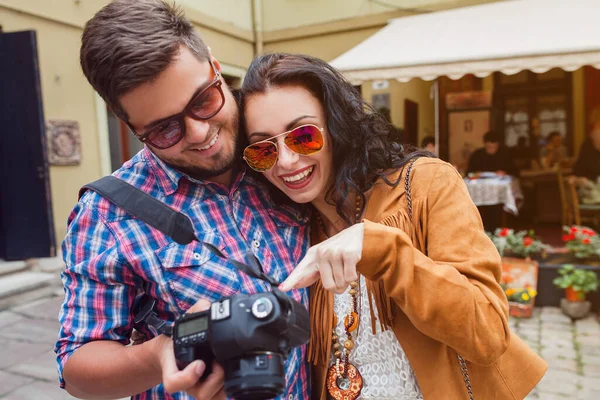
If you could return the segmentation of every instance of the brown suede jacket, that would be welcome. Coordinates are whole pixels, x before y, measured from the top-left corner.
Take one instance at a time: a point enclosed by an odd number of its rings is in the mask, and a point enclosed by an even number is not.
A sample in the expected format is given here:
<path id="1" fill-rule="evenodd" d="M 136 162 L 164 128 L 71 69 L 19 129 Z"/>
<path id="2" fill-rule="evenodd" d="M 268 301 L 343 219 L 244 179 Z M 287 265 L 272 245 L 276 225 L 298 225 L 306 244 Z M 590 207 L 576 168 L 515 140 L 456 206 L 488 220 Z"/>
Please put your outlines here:
<path id="1" fill-rule="evenodd" d="M 364 218 L 364 242 L 361 261 L 358 265 L 359 273 L 366 278 L 370 294 L 369 299 L 377 305 L 381 319 L 372 323 L 393 329 L 413 369 L 425 400 L 469 399 L 457 357 L 457 352 L 466 360 L 475 400 L 523 399 L 543 377 L 548 365 L 517 336 L 509 330 L 507 299 L 500 285 L 501 261 L 497 251 L 484 232 L 480 216 L 468 193 L 462 178 L 452 166 L 438 159 L 422 158 L 415 162 L 410 178 L 413 218 L 409 218 L 404 176 L 407 168 L 390 176 L 392 182 L 401 175 L 400 184 L 393 188 L 380 180 L 376 183 L 368 202 Z M 314 363 L 312 389 L 314 399 L 326 399 L 325 378 L 331 351 L 330 333 L 333 327 L 333 296 L 317 282 L 311 289 L 311 342 L 309 348 L 309 359 Z M 314 229 L 313 243 L 325 240 L 320 230 Z"/>

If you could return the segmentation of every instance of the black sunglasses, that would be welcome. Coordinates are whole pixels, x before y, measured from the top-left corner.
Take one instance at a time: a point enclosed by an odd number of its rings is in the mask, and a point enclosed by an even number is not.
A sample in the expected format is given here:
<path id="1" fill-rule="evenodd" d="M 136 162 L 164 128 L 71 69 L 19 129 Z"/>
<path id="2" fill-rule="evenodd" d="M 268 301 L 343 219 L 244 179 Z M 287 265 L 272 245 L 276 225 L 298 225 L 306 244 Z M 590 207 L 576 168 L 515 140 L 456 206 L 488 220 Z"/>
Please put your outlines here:
<path id="1" fill-rule="evenodd" d="M 151 124 L 143 134 L 138 135 L 132 125 L 127 121 L 126 123 L 139 140 L 159 149 L 166 149 L 175 145 L 185 136 L 185 117 L 188 116 L 196 120 L 207 120 L 215 116 L 222 108 L 225 102 L 225 97 L 222 88 L 222 82 L 220 78 L 220 74 L 215 67 L 211 60 L 208 60 L 214 72 L 215 77 L 211 83 L 205 87 L 198 90 L 193 96 L 182 112 Z"/>

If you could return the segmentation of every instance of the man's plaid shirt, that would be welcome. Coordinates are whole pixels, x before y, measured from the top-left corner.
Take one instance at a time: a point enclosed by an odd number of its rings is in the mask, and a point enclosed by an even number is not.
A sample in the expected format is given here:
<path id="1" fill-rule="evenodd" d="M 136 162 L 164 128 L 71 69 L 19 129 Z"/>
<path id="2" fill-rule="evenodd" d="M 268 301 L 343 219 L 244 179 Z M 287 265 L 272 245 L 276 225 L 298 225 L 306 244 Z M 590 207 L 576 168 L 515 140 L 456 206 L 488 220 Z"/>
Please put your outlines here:
<path id="1" fill-rule="evenodd" d="M 148 287 L 152 296 L 157 300 L 155 309 L 162 319 L 172 322 L 200 299 L 212 301 L 238 293 L 251 294 L 268 290 L 268 285 L 242 273 L 226 261 L 216 257 L 197 242 L 179 245 L 155 229 L 134 218 L 94 192 L 87 190 L 69 216 L 67 234 L 63 244 L 63 254 L 66 264 L 62 277 L 65 289 L 65 297 L 59 317 L 62 326 L 56 348 L 60 384 L 64 387 L 62 371 L 67 360 L 78 347 L 93 340 L 111 340 L 127 344 L 133 328 L 132 306 L 142 287 Z M 210 243 L 235 260 L 244 261 L 248 248 L 257 256 L 266 274 L 282 282 L 302 258 L 309 245 L 307 215 L 302 210 L 286 206 L 276 206 L 269 197 L 267 187 L 242 171 L 238 175 L 230 189 L 214 183 L 197 181 L 168 166 L 145 148 L 113 174 L 189 217 L 199 240 Z M 293 350 L 286 362 L 287 391 L 282 399 L 309 399 L 309 367 L 306 361 L 306 345 Z M 138 396 L 134 399 L 188 399 L 187 395 L 180 393 L 170 396 L 160 385 Z M 292 296 L 308 307 L 308 294 L 306 290 L 294 290 Z"/>

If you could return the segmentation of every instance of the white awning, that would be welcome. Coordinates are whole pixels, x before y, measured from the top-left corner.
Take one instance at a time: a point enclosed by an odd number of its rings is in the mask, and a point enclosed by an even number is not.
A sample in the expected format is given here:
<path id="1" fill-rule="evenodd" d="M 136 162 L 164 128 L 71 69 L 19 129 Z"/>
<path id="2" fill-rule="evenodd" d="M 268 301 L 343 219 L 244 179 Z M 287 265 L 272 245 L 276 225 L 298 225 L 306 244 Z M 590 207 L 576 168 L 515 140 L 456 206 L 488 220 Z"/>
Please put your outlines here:
<path id="1" fill-rule="evenodd" d="M 455 80 L 470 73 L 482 78 L 496 71 L 511 75 L 526 69 L 540 74 L 556 67 L 571 71 L 588 64 L 600 69 L 600 0 L 512 0 L 394 19 L 386 27 L 331 62 L 338 69 L 355 84 L 367 80 L 394 79 L 403 82 L 416 78 L 432 80 L 440 76 L 447 76 Z"/>

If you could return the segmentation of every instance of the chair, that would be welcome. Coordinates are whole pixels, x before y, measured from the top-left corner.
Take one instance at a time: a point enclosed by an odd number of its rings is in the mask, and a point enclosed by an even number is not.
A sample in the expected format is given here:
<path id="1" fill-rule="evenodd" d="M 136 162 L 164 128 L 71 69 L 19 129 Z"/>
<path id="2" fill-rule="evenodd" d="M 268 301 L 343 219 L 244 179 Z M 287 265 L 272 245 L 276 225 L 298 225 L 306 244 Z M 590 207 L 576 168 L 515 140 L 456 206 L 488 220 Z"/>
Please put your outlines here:
<path id="1" fill-rule="evenodd" d="M 572 213 L 574 221 L 576 225 L 582 225 L 582 221 L 590 221 L 594 228 L 600 228 L 600 204 L 580 204 L 579 197 L 577 190 L 577 179 L 574 175 L 563 180 L 566 184 L 567 196 L 572 207 Z"/>
<path id="2" fill-rule="evenodd" d="M 561 206 L 562 226 L 571 226 L 575 221 L 575 214 L 574 207 L 570 193 L 567 188 L 569 187 L 567 181 L 571 178 L 564 176 L 560 167 L 558 166 L 554 167 L 554 169 L 556 171 L 560 197 Z"/>

